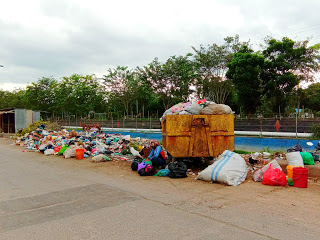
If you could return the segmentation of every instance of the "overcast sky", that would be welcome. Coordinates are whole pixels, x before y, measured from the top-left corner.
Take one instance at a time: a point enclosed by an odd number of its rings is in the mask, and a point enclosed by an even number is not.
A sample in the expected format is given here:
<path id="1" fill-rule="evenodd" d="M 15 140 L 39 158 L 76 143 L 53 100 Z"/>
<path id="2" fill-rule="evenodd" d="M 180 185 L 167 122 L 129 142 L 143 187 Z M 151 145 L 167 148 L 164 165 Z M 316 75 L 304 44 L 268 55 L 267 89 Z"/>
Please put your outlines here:
<path id="1" fill-rule="evenodd" d="M 319 17 L 320 1 L 310 0 L 199 0 L 163 0 L 159 1 L 145 0 L 121 0 L 113 1 L 91 0 L 7 0 L 0 3 L 0 65 L 5 66 L 0 68 L 0 89 L 9 90 L 18 87 L 25 87 L 27 83 L 36 82 L 39 78 L 52 76 L 56 79 L 76 73 L 81 74 L 95 74 L 100 77 L 107 73 L 108 68 L 119 66 L 128 66 L 132 68 L 148 64 L 157 56 L 160 61 L 164 61 L 169 57 L 175 55 L 183 55 L 192 51 L 191 46 L 198 47 L 202 44 L 222 43 L 224 37 L 239 34 L 242 41 L 251 40 L 255 47 L 264 42 L 263 38 L 269 35 L 278 38 L 288 36 L 295 40 L 303 40 L 309 37 L 313 37 L 310 43 L 320 42 L 320 28 Z"/>

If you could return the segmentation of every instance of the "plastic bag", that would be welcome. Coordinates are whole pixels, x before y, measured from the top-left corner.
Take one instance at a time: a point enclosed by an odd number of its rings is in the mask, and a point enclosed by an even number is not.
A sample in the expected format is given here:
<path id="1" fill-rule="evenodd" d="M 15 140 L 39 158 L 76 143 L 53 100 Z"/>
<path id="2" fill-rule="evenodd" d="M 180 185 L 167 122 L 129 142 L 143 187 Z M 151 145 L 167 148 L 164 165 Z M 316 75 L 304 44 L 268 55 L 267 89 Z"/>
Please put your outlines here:
<path id="1" fill-rule="evenodd" d="M 162 169 L 158 171 L 154 176 L 167 177 L 169 176 L 170 170 L 168 169 Z"/>
<path id="2" fill-rule="evenodd" d="M 168 167 L 169 171 L 168 176 L 171 178 L 183 178 L 187 177 L 187 173 L 186 175 L 187 169 L 187 165 L 184 163 L 180 161 L 175 161 L 177 162 L 172 162 L 168 164 Z"/>
<path id="3" fill-rule="evenodd" d="M 54 148 L 54 152 L 57 153 L 61 150 L 62 146 L 57 146 L 59 147 Z"/>
<path id="4" fill-rule="evenodd" d="M 272 165 L 271 163 L 267 171 L 264 173 L 262 182 L 264 185 L 279 186 L 286 186 L 287 182 L 286 175 L 280 169 L 271 167 L 273 166 Z"/>
<path id="5" fill-rule="evenodd" d="M 58 155 L 63 155 L 64 151 L 70 147 L 67 145 L 66 145 L 64 146 L 59 150 Z"/>
<path id="6" fill-rule="evenodd" d="M 74 145 L 73 145 L 71 146 L 63 152 L 63 156 L 66 158 L 69 158 L 76 157 L 76 149 L 79 148 Z"/>
<path id="7" fill-rule="evenodd" d="M 54 153 L 54 149 L 48 149 L 44 151 L 44 155 L 48 156 L 49 155 L 53 155 Z"/>
<path id="8" fill-rule="evenodd" d="M 141 168 L 138 172 L 139 175 L 142 176 L 152 176 L 154 175 L 156 171 L 155 171 L 154 167 L 149 164 L 148 164 L 143 168 Z"/>
<path id="9" fill-rule="evenodd" d="M 288 154 L 290 152 L 302 152 L 303 150 L 300 144 L 298 142 L 296 145 L 288 149 L 287 150 Z"/>
<path id="10" fill-rule="evenodd" d="M 261 182 L 263 180 L 263 176 L 264 174 L 268 169 L 271 164 L 273 168 L 277 168 L 281 170 L 282 170 L 282 169 L 276 160 L 274 160 L 272 161 L 260 169 L 254 172 L 253 177 L 254 181 L 259 182 Z"/>
<path id="11" fill-rule="evenodd" d="M 211 115 L 227 114 L 231 114 L 232 112 L 231 108 L 229 106 L 222 104 L 211 104 L 205 107 L 201 110 L 200 109 L 200 114 L 205 115 Z"/>
<path id="12" fill-rule="evenodd" d="M 309 165 L 314 165 L 314 160 L 312 154 L 309 152 L 300 152 L 300 154 L 303 159 L 304 164 Z"/>
<path id="13" fill-rule="evenodd" d="M 239 154 L 226 150 L 219 156 L 218 160 L 199 173 L 199 175 L 195 178 L 198 180 L 202 180 L 210 182 L 212 181 L 224 183 L 233 186 L 237 186 L 242 183 L 246 179 L 247 173 L 247 166 L 246 162 Z"/>
<path id="14" fill-rule="evenodd" d="M 196 102 L 195 102 L 193 103 L 192 103 L 190 107 L 186 108 L 185 110 L 192 114 L 195 114 L 196 115 L 200 113 L 200 110 L 204 109 L 202 108 L 204 107 Z"/>
<path id="15" fill-rule="evenodd" d="M 300 167 L 304 167 L 303 159 L 302 158 L 300 152 L 288 152 L 290 153 L 286 153 L 286 158 L 288 162 L 288 165 L 295 165 L 297 167 L 302 166 Z"/>
<path id="16" fill-rule="evenodd" d="M 92 160 L 92 161 L 97 162 L 105 162 L 106 161 L 105 156 L 106 155 L 100 154 L 98 155 L 93 157 Z"/>

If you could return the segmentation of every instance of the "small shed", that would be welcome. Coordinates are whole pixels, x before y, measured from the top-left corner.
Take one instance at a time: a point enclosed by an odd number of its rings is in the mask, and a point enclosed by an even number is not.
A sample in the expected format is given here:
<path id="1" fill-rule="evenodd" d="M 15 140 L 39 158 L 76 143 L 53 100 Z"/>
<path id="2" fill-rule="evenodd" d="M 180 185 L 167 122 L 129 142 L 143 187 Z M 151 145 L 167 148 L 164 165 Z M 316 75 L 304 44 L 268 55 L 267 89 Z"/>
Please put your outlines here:
<path id="1" fill-rule="evenodd" d="M 18 131 L 17 130 L 25 128 L 34 122 L 40 120 L 40 111 L 36 111 L 25 109 L 12 108 L 8 109 L 1 109 L 0 112 L 0 132 L 3 133 L 15 133 Z"/>

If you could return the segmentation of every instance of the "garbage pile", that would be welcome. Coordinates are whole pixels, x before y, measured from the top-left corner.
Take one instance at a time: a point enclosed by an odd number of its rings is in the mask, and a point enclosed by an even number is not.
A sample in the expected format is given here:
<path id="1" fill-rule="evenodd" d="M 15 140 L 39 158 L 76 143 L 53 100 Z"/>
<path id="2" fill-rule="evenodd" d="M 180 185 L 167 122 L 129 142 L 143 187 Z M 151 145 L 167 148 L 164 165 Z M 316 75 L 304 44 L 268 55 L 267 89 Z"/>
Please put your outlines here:
<path id="1" fill-rule="evenodd" d="M 257 182 L 261 182 L 266 185 L 279 186 L 286 186 L 287 183 L 290 186 L 301 187 L 306 188 L 308 181 L 308 170 L 304 165 L 314 165 L 316 157 L 316 152 L 313 153 L 309 152 L 304 152 L 302 148 L 298 143 L 294 146 L 289 148 L 285 154 L 278 153 L 273 156 L 273 160 L 270 153 L 265 152 L 262 154 L 257 152 L 249 156 L 248 162 L 250 166 L 249 168 L 253 173 L 253 180 Z M 286 175 L 281 167 L 278 162 L 278 160 L 286 160 L 288 165 L 286 167 L 287 173 L 287 177 Z"/>
<path id="2" fill-rule="evenodd" d="M 201 99 L 203 100 L 196 101 L 192 103 L 191 102 L 181 103 L 175 105 L 169 109 L 165 111 L 161 118 L 160 117 L 160 121 L 163 121 L 167 115 L 211 115 L 228 114 L 232 114 L 232 110 L 231 109 L 228 105 L 222 104 L 215 104 L 217 103 L 210 101 L 206 101 L 205 99 Z"/>
<path id="3" fill-rule="evenodd" d="M 148 158 L 142 159 L 138 157 L 131 163 L 131 168 L 133 171 L 137 171 L 140 176 L 157 176 L 161 177 L 180 178 L 184 178 L 188 177 L 186 172 L 190 173 L 190 169 L 187 169 L 187 166 L 184 162 L 180 161 L 171 162 L 162 167 L 163 168 L 157 171 L 155 167 L 152 162 Z"/>
<path id="4" fill-rule="evenodd" d="M 96 132 L 94 128 L 93 131 L 85 132 L 68 131 L 64 129 L 60 131 L 51 131 L 44 129 L 45 125 L 37 128 L 36 130 L 29 133 L 26 133 L 21 137 L 16 138 L 15 144 L 26 148 L 31 151 L 35 151 L 43 153 L 46 155 L 62 155 L 67 158 L 77 157 L 77 149 L 82 149 L 83 157 L 84 158 L 91 156 L 94 162 L 100 162 L 114 160 L 125 160 L 132 159 L 138 156 L 143 157 L 145 150 L 149 148 L 149 140 L 138 137 L 132 139 L 130 135 L 112 134 L 102 133 Z"/>

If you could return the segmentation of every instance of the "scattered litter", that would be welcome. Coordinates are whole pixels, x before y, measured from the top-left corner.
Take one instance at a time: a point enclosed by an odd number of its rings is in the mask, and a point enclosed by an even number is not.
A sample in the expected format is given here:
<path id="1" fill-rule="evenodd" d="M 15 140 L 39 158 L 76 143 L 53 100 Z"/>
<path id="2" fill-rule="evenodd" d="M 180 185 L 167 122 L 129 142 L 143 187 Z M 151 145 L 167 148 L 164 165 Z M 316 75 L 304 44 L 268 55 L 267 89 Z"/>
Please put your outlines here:
<path id="1" fill-rule="evenodd" d="M 276 160 L 274 160 L 272 161 L 260 169 L 256 170 L 253 176 L 253 180 L 257 182 L 261 182 L 263 179 L 264 174 L 268 169 L 272 164 L 273 169 L 274 168 L 277 168 L 281 170 L 282 170 L 282 169 Z"/>

